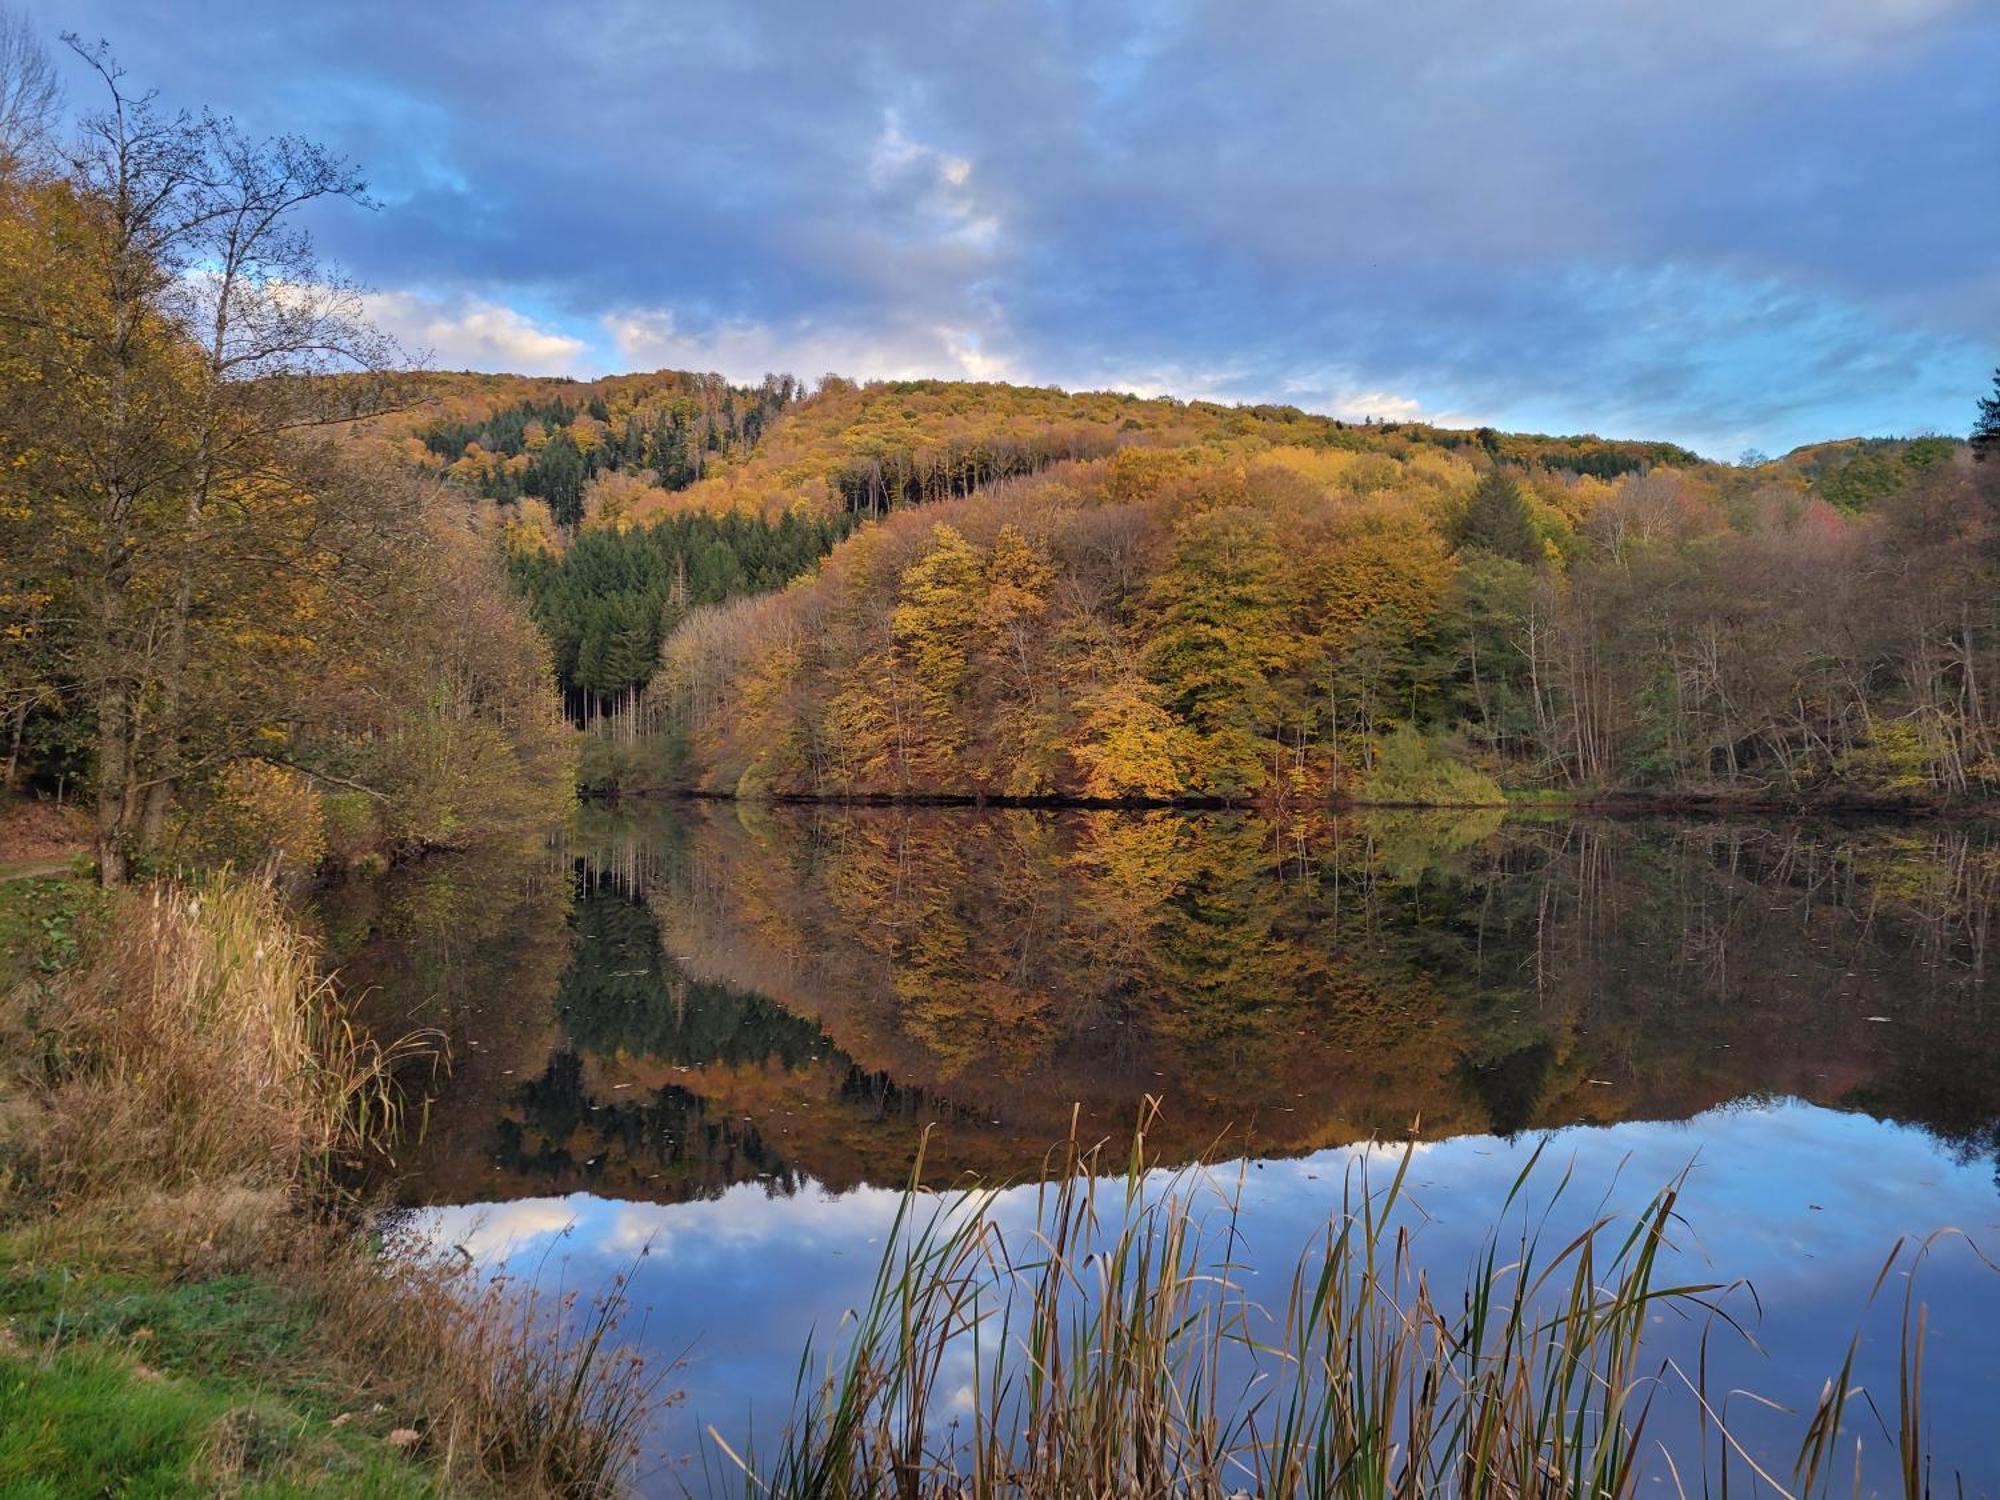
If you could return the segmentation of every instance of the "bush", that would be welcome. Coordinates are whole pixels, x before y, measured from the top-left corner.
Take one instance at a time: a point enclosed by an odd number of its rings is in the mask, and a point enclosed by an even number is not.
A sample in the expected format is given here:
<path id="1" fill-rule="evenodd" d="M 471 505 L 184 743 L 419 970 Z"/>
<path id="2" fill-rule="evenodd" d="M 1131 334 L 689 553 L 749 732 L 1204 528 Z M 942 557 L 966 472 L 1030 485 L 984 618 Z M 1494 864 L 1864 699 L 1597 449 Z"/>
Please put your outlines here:
<path id="1" fill-rule="evenodd" d="M 218 878 L 199 887 L 163 886 L 122 899 L 86 944 L 81 960 L 58 976 L 40 1020 L 50 1040 L 52 1080 L 47 1092 L 37 1175 L 68 1193 L 162 1190 L 226 1181 L 259 1188 L 292 1188 L 322 1180 L 332 1166 L 387 1140 L 396 1126 L 395 1064 L 412 1043 L 382 1048 L 355 1031 L 319 970 L 316 951 L 285 922 L 269 885 Z"/>
<path id="2" fill-rule="evenodd" d="M 1360 790 L 1361 800 L 1374 803 L 1445 807 L 1501 805 L 1506 799 L 1494 778 L 1456 758 L 1454 745 L 1446 739 L 1428 736 L 1411 726 L 1401 726 L 1382 740 L 1373 772 L 1363 780 Z"/>
<path id="3" fill-rule="evenodd" d="M 327 823 L 319 795 L 306 778 L 288 768 L 254 760 L 232 761 L 215 777 L 208 794 L 186 818 L 178 847 L 197 863 L 251 870 L 270 870 L 284 878 L 308 873 L 317 867 L 327 850 Z"/>
<path id="4" fill-rule="evenodd" d="M 321 802 L 324 824 L 326 858 L 336 866 L 352 869 L 366 866 L 381 859 L 383 836 L 376 800 L 361 792 L 337 791 L 322 795 Z"/>

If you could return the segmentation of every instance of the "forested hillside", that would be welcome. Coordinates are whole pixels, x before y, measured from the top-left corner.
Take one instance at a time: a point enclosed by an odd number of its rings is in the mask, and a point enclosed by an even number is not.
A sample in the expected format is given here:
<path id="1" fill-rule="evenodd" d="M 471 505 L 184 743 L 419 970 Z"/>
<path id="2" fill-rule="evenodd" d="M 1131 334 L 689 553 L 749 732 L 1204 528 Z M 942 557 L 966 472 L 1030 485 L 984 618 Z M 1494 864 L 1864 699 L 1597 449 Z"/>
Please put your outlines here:
<path id="1" fill-rule="evenodd" d="M 1201 414 L 1208 436 L 1157 432 L 1103 457 L 1065 458 L 958 498 L 894 510 L 843 543 L 807 585 L 693 614 L 669 637 L 654 693 L 688 741 L 692 782 L 712 790 L 805 796 L 922 795 L 1487 801 L 1505 787 L 1844 798 L 1987 794 L 2000 785 L 1992 684 L 2000 672 L 2000 470 L 1954 443 L 1897 446 L 1898 481 L 1838 505 L 1840 466 L 1781 462 L 1747 468 L 1640 461 L 1607 481 L 1517 439 L 1333 427 L 1314 418 Z M 761 457 L 782 452 L 782 426 Z"/>
<path id="2" fill-rule="evenodd" d="M 851 528 L 850 518 L 814 519 L 785 514 L 769 524 L 760 517 L 684 512 L 643 527 L 585 530 L 566 543 L 543 533 L 515 532 L 507 573 L 527 599 L 553 650 L 556 670 L 573 695 L 572 710 L 579 719 L 594 716 L 643 687 L 656 669 L 662 639 L 695 608 L 779 588 L 817 563 Z"/>
<path id="3" fill-rule="evenodd" d="M 940 381 L 729 387 L 717 378 L 666 372 L 586 384 L 447 376 L 427 414 L 389 429 L 406 457 L 495 505 L 510 543 L 509 573 L 548 638 L 576 720 L 650 747 L 639 765 L 593 778 L 787 795 L 1494 800 L 1503 788 L 1861 798 L 1986 794 L 2000 781 L 1993 715 L 1995 467 L 1950 438 L 1845 440 L 1722 466 L 1668 444 L 1342 421 L 1288 409 Z"/>
<path id="4" fill-rule="evenodd" d="M 1418 424 L 1353 424 L 1284 407 L 1241 408 L 1117 394 L 936 381 L 857 384 L 830 377 L 808 398 L 789 377 L 770 377 L 757 388 L 732 388 L 718 377 L 662 371 L 586 383 L 463 375 L 426 376 L 426 402 L 381 424 L 403 459 L 498 507 L 510 545 L 510 573 L 548 637 L 574 720 L 631 740 L 641 720 L 658 728 L 658 705 L 640 702 L 664 641 L 694 607 L 772 591 L 810 568 L 858 523 L 1131 448 L 1221 461 L 1288 447 L 1374 457 L 1378 479 L 1414 453 L 1467 456 L 1608 478 L 1662 463 L 1698 461 L 1673 445 L 1442 430 Z"/>
<path id="5" fill-rule="evenodd" d="M 770 376 L 758 387 L 733 387 L 719 376 L 670 371 L 581 382 L 506 376 L 442 375 L 424 379 L 426 402 L 384 424 L 408 461 L 438 473 L 485 500 L 540 500 L 559 526 L 615 525 L 634 509 L 657 514 L 671 492 L 688 488 L 709 472 L 753 452 L 767 426 L 801 396 L 793 378 Z"/>
<path id="6" fill-rule="evenodd" d="M 1610 477 L 1658 462 L 1695 462 L 1695 456 L 1671 445 L 1457 431 L 1412 423 L 1351 423 L 1285 406 L 1242 407 L 1122 394 L 931 380 L 862 384 L 830 379 L 809 399 L 794 408 L 742 463 L 719 465 L 683 497 L 650 499 L 631 510 L 638 520 L 674 507 L 773 515 L 789 511 L 875 517 L 915 504 L 968 496 L 987 484 L 1040 473 L 1057 463 L 1105 457 L 1122 447 L 1196 449 L 1216 455 L 1248 455 L 1276 445 L 1301 445 L 1400 457 L 1418 449 L 1470 450 Z"/>

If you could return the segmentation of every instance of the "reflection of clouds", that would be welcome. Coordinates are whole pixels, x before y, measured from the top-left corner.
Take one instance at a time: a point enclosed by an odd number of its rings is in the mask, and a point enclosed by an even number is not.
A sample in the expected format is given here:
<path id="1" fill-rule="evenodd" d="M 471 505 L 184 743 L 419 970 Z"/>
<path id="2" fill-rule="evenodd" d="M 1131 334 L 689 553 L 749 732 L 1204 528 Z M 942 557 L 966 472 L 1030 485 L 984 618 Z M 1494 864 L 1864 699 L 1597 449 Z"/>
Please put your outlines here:
<path id="1" fill-rule="evenodd" d="M 1892 1390 L 1900 1280 L 1871 1311 L 1866 1294 L 1894 1239 L 1953 1225 L 2000 1244 L 2000 1209 L 1987 1164 L 1956 1165 L 1919 1131 L 1795 1103 L 1718 1109 L 1684 1123 L 1634 1123 L 1504 1139 L 1487 1136 L 1421 1143 L 1405 1183 L 1416 1257 L 1437 1286 L 1456 1288 L 1537 1144 L 1543 1161 L 1502 1226 L 1503 1243 L 1539 1223 L 1552 1247 L 1602 1211 L 1630 1218 L 1666 1183 L 1686 1172 L 1675 1262 L 1684 1280 L 1750 1280 L 1758 1300 L 1732 1303 L 1771 1355 L 1723 1339 L 1711 1348 L 1711 1380 L 1808 1406 L 1858 1326 L 1866 1325 L 1863 1379 Z M 586 1291 L 628 1269 L 648 1346 L 671 1358 L 694 1346 L 675 1382 L 687 1399 L 664 1418 L 663 1443 L 679 1454 L 702 1450 L 710 1422 L 734 1445 L 751 1424 L 768 1434 L 784 1417 L 808 1334 L 823 1362 L 847 1312 L 864 1301 L 901 1201 L 899 1192 L 879 1187 L 834 1194 L 812 1184 L 788 1198 L 745 1183 L 712 1200 L 673 1205 L 614 1202 L 585 1195 L 435 1212 L 424 1227 L 498 1267 Z M 1379 1143 L 1333 1148 L 1294 1160 L 1215 1164 L 1198 1183 L 1212 1251 L 1220 1245 L 1229 1195 L 1238 1199 L 1231 1254 L 1254 1298 L 1274 1308 L 1303 1251 L 1322 1234 L 1364 1169 L 1371 1194 L 1386 1190 L 1405 1148 Z M 1943 1446 L 1960 1454 L 2000 1400 L 2000 1374 L 1977 1330 L 2000 1325 L 2000 1278 L 1980 1270 L 1962 1247 L 1946 1246 L 1923 1270 L 1919 1293 L 1933 1305 L 1927 1408 Z M 993 1215 L 1012 1245 L 1032 1222 L 1037 1189 L 1024 1185 L 997 1194 Z M 1685 1349 L 1699 1329 L 1671 1317 L 1658 1326 L 1661 1354 Z M 970 1391 L 969 1353 L 954 1352 L 941 1372 L 941 1391 Z M 1147 1182 L 1148 1199 L 1192 1179 L 1162 1172 Z M 1771 1445 L 1796 1441 L 1796 1428 L 1766 1415 Z"/>
<path id="2" fill-rule="evenodd" d="M 439 1248 L 461 1247 L 477 1260 L 496 1263 L 507 1261 L 529 1248 L 537 1249 L 575 1224 L 579 1216 L 573 1199 L 523 1199 L 505 1203 L 441 1208 L 424 1212 L 413 1226 L 417 1233 Z"/>

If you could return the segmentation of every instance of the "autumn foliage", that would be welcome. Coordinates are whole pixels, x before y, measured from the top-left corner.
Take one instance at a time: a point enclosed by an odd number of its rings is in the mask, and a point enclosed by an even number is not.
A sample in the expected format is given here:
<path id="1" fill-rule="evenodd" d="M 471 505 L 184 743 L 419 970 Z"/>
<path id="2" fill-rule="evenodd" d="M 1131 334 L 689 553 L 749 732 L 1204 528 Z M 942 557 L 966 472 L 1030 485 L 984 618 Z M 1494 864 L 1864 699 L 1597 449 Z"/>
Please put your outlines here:
<path id="1" fill-rule="evenodd" d="M 689 779 L 708 790 L 778 796 L 948 796 L 1309 801 L 1329 793 L 1381 801 L 1490 802 L 1503 786 L 1790 796 L 1984 795 L 2000 784 L 1991 683 L 2000 679 L 1994 483 L 1956 447 L 1872 510 L 1842 511 L 1781 470 L 1652 467 L 1604 480 L 1421 440 L 1389 448 L 1134 444 L 949 500 L 898 509 L 838 547 L 813 576 L 778 594 L 691 614 L 667 640 L 652 692 L 687 745 Z"/>

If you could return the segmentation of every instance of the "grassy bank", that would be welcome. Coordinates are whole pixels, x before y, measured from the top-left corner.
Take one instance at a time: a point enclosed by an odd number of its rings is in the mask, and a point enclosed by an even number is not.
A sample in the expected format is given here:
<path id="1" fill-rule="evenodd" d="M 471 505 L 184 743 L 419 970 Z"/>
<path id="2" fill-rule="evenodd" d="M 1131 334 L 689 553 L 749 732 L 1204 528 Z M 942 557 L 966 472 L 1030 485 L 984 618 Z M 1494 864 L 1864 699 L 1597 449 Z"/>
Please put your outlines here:
<path id="1" fill-rule="evenodd" d="M 0 1494 L 609 1494 L 636 1457 L 632 1436 L 655 1391 L 650 1377 L 604 1338 L 619 1311 L 615 1293 L 595 1309 L 535 1307 L 420 1257 L 386 1254 L 343 1182 L 367 1156 L 388 1149 L 401 1125 L 404 1074 L 439 1062 L 423 1036 L 385 1045 L 358 1032 L 266 888 L 231 880 L 103 894 L 81 881 L 37 879 L 0 883 L 0 1367 Z M 558 1345 L 552 1329 L 581 1321 L 587 1337 Z"/>

